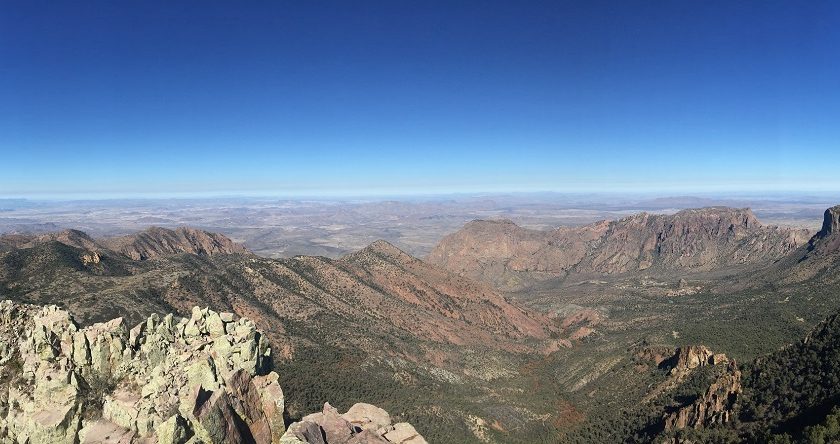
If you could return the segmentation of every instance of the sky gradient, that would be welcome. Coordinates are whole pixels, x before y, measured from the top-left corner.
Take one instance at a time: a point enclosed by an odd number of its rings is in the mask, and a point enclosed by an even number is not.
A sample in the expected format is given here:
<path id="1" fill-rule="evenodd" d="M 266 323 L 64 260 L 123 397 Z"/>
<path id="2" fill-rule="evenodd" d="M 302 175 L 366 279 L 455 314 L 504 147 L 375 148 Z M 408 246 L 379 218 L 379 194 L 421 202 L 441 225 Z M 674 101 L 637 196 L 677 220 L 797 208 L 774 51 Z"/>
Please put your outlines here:
<path id="1" fill-rule="evenodd" d="M 840 2 L 729 1 L 374 2 L 10 1 L 0 2 L 0 196 L 96 196 L 252 194 L 376 194 L 520 191 L 680 191 L 840 190 Z"/>

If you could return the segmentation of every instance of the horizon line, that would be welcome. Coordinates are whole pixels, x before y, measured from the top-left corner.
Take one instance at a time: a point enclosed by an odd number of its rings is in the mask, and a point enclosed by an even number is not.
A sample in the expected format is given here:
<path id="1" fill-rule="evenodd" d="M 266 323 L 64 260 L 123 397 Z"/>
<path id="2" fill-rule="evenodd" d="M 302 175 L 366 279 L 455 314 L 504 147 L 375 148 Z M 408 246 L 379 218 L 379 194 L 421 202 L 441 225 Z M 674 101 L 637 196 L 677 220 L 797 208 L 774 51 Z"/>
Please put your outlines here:
<path id="1" fill-rule="evenodd" d="M 817 196 L 840 193 L 840 188 L 805 189 L 733 187 L 714 189 L 675 189 L 671 188 L 653 189 L 591 189 L 579 188 L 562 190 L 554 189 L 545 189 L 523 190 L 519 189 L 501 190 L 425 191 L 426 192 L 404 190 L 392 192 L 370 191 L 348 192 L 343 193 L 334 191 L 293 193 L 289 192 L 197 192 L 133 193 L 36 193 L 0 195 L 0 201 L 102 201 L 125 200 L 193 200 L 238 199 L 332 200 L 351 200 L 423 198 L 502 196 L 510 195 L 525 196 L 551 195 L 582 196 L 590 195 L 603 196 L 676 197 L 694 197 L 699 198 L 748 196 L 752 197 L 795 196 Z"/>

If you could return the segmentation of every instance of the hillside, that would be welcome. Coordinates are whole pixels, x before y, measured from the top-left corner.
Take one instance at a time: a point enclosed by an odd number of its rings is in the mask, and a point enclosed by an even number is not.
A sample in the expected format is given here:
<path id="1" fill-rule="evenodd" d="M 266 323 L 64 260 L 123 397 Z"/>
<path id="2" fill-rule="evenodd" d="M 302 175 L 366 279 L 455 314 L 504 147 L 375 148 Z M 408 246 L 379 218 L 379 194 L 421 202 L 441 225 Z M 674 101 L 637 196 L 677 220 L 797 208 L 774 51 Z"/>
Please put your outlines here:
<path id="1" fill-rule="evenodd" d="M 249 254 L 247 249 L 221 234 L 209 232 L 188 227 L 180 227 L 173 230 L 157 227 L 151 227 L 143 231 L 126 236 L 98 239 L 94 239 L 84 232 L 72 229 L 38 235 L 14 234 L 0 234 L 0 252 L 23 248 L 31 248 L 51 242 L 56 242 L 100 255 L 107 254 L 123 256 L 135 260 L 145 260 L 158 257 L 185 253 L 204 256 L 220 254 Z"/>
<path id="2" fill-rule="evenodd" d="M 218 233 L 213 233 L 187 227 L 180 227 L 174 230 L 157 227 L 153 227 L 136 234 L 103 240 L 102 244 L 107 248 L 135 260 L 145 260 L 167 255 L 184 253 L 209 256 L 216 254 L 244 254 L 248 253 L 247 249 Z"/>
<path id="3" fill-rule="evenodd" d="M 840 417 L 840 387 L 836 384 L 840 377 L 840 313 L 834 313 L 818 325 L 802 339 L 769 355 L 762 356 L 742 366 L 742 371 L 730 370 L 717 379 L 709 380 L 699 389 L 709 394 L 720 392 L 722 381 L 729 380 L 729 398 L 707 399 L 706 409 L 696 409 L 687 416 L 698 412 L 707 418 L 702 422 L 666 422 L 666 432 L 662 435 L 672 437 L 673 442 L 702 442 L 787 443 L 795 442 L 810 443 L 836 442 L 840 437 L 840 429 L 837 422 Z"/>
<path id="4" fill-rule="evenodd" d="M 544 233 L 563 232 L 568 246 L 586 246 L 586 252 L 566 273 L 588 280 L 562 283 L 543 278 L 542 285 L 517 293 L 500 293 L 491 286 L 414 257 L 381 240 L 338 259 L 308 256 L 272 260 L 249 254 L 179 252 L 136 260 L 95 239 L 92 247 L 81 232 L 8 239 L 0 256 L 0 296 L 20 302 L 61 305 L 77 315 L 81 328 L 122 315 L 128 326 L 143 322 L 154 312 L 190 317 L 196 305 L 250 319 L 272 344 L 271 358 L 284 390 L 287 419 L 310 423 L 340 416 L 362 400 L 380 405 L 402 421 L 409 421 L 431 442 L 530 443 L 534 442 L 639 443 L 663 439 L 716 440 L 752 439 L 765 430 L 780 430 L 781 416 L 765 405 L 748 411 L 772 412 L 747 424 L 746 402 L 766 405 L 770 395 L 759 396 L 754 360 L 796 341 L 821 320 L 838 309 L 836 286 L 826 284 L 830 272 L 813 274 L 789 284 L 785 272 L 813 262 L 835 270 L 834 218 L 807 243 L 770 245 L 770 239 L 790 240 L 797 232 L 762 226 L 742 210 L 707 209 L 678 213 L 670 226 L 660 216 L 640 215 L 617 221 L 545 232 L 524 230 L 508 222 L 486 222 L 517 242 L 486 247 L 514 250 L 541 240 Z M 650 266 L 641 271 L 595 271 L 605 263 L 595 251 L 621 258 L 621 270 L 639 266 L 628 252 L 659 231 Z M 682 258 L 684 265 L 702 261 L 731 264 L 725 273 L 688 272 L 677 264 L 680 248 L 693 253 Z M 775 280 L 730 291 L 718 291 L 722 282 L 756 281 L 758 275 Z M 782 259 L 759 260 L 760 255 L 791 249 Z M 547 250 L 562 259 L 565 250 L 552 245 Z M 687 220 L 710 222 L 685 225 Z"/>
<path id="5" fill-rule="evenodd" d="M 273 355 L 284 386 L 288 388 L 287 407 L 291 418 L 299 418 L 329 401 L 338 408 L 347 409 L 358 399 L 369 399 L 411 419 L 429 437 L 467 442 L 476 439 L 466 418 L 490 416 L 499 402 L 518 407 L 501 415 L 523 425 L 522 435 L 544 428 L 534 417 L 551 413 L 548 406 L 516 397 L 516 368 L 526 356 L 541 355 L 571 342 L 572 329 L 565 329 L 538 312 L 517 306 L 487 287 L 419 260 L 382 241 L 338 260 L 307 256 L 278 260 L 239 254 L 196 255 L 184 253 L 160 256 L 152 260 L 137 260 L 103 249 L 96 262 L 84 260 L 89 251 L 55 241 L 37 243 L 0 254 L 0 295 L 26 303 L 57 304 L 76 313 L 83 326 L 121 316 L 130 324 L 142 321 L 153 312 L 170 312 L 187 317 L 195 304 L 251 318 L 275 344 Z"/>
<path id="6" fill-rule="evenodd" d="M 780 262 L 764 277 L 766 281 L 778 280 L 785 284 L 795 284 L 807 281 L 815 281 L 822 285 L 828 285 L 840 282 L 837 271 L 840 264 L 840 205 L 825 210 L 822 228 L 806 243 Z"/>
<path id="7" fill-rule="evenodd" d="M 783 257 L 805 243 L 809 236 L 808 231 L 766 226 L 760 223 L 750 210 L 714 207 L 681 211 L 672 215 L 655 215 L 641 213 L 615 221 L 604 221 L 573 228 L 564 227 L 549 231 L 530 230 L 518 226 L 509 221 L 473 221 L 457 232 L 444 237 L 428 256 L 428 261 L 451 271 L 509 290 L 523 289 L 537 282 L 572 276 L 601 276 L 643 272 L 647 274 L 687 274 L 710 271 L 726 267 L 765 264 Z"/>

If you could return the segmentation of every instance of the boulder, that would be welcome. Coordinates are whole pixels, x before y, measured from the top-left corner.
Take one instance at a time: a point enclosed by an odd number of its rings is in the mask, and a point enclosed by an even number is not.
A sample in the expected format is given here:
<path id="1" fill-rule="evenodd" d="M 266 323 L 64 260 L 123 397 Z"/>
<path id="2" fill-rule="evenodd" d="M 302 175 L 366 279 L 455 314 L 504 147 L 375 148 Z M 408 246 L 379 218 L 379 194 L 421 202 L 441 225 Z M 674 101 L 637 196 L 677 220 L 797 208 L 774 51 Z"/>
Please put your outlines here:
<path id="1" fill-rule="evenodd" d="M 342 416 L 355 427 L 357 427 L 363 430 L 371 429 L 376 430 L 391 425 L 391 419 L 389 414 L 384 410 L 371 404 L 361 403 L 356 403 Z"/>
<path id="2" fill-rule="evenodd" d="M 387 440 L 389 442 L 397 444 L 427 444 L 426 440 L 417 432 L 411 424 L 407 423 L 399 423 L 394 425 L 393 430 L 387 432 L 384 436 Z"/>
<path id="3" fill-rule="evenodd" d="M 425 444 L 425 439 L 409 423 L 400 423 L 392 425 L 390 415 L 384 410 L 370 404 L 358 403 L 351 407 L 346 413 L 339 415 L 337 410 L 326 402 L 323 411 L 305 416 L 301 421 L 291 424 L 279 442 L 285 444 L 379 444 L 386 443 Z"/>

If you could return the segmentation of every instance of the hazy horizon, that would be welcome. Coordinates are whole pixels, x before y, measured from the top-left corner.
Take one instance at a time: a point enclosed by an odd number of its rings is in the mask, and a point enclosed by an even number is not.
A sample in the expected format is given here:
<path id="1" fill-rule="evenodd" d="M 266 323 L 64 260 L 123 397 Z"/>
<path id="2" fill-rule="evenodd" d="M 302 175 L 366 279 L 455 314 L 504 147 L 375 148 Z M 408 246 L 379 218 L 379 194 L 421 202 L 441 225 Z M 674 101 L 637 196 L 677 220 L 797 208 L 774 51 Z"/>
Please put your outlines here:
<path id="1" fill-rule="evenodd" d="M 571 191 L 541 190 L 424 192 L 346 192 L 298 193 L 290 192 L 216 193 L 212 192 L 196 193 L 160 193 L 156 194 L 134 193 L 67 193 L 43 194 L 0 195 L 0 201 L 59 202 L 106 201 L 229 200 L 235 201 L 240 200 L 336 201 L 345 202 L 359 201 L 363 202 L 395 200 L 396 201 L 493 198 L 498 197 L 549 199 L 578 197 L 583 198 L 590 197 L 598 199 L 608 198 L 649 199 L 707 199 L 711 200 L 744 199 L 766 200 L 781 199 L 817 199 L 836 198 L 840 202 L 840 189 L 810 190 L 795 189 L 787 190 L 772 189 L 700 191 L 660 190 L 575 190 Z"/>

